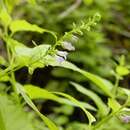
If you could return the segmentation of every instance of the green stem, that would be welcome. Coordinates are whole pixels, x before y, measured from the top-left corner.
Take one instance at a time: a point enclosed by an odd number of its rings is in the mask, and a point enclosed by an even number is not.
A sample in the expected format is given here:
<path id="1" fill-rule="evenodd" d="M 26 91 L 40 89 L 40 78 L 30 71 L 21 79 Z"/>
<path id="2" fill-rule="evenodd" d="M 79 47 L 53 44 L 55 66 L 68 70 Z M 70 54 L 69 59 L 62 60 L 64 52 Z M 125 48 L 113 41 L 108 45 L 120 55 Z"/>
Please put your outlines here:
<path id="1" fill-rule="evenodd" d="M 13 62 L 14 60 L 13 55 L 11 58 L 11 54 L 8 44 L 6 44 L 7 52 L 8 60 L 11 72 L 11 77 L 10 81 L 12 85 L 14 91 L 17 95 L 16 82 L 14 74 L 14 71 L 12 71 L 13 69 Z M 6 31 L 6 33 L 7 33 L 7 32 Z"/>
<path id="2" fill-rule="evenodd" d="M 92 130 L 96 130 L 98 128 L 106 122 L 111 118 L 121 111 L 122 109 L 126 107 L 129 101 L 129 97 L 130 98 L 129 96 L 123 105 L 122 105 L 120 109 L 115 112 L 112 113 L 107 116 L 101 120 L 98 124 L 94 126 Z"/>
<path id="3" fill-rule="evenodd" d="M 114 87 L 112 90 L 112 92 L 114 96 L 115 97 L 116 97 L 117 91 L 119 84 L 119 76 L 116 76 L 116 79 Z"/>

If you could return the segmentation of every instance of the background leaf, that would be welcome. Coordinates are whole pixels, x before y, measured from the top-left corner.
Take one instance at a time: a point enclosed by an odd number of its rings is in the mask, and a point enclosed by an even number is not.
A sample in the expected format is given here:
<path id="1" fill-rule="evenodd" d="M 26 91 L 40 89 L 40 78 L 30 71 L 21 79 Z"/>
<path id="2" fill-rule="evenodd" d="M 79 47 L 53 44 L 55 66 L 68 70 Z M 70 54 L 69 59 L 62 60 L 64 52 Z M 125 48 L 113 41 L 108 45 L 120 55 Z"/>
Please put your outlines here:
<path id="1" fill-rule="evenodd" d="M 84 108 L 80 102 L 71 96 L 67 94 L 59 92 L 54 92 L 54 93 L 62 96 L 67 98 L 76 105 L 84 111 L 89 120 L 89 124 L 91 125 L 92 123 L 96 121 L 95 117 Z"/>
<path id="2" fill-rule="evenodd" d="M 34 130 L 33 123 L 33 121 L 29 119 L 28 114 L 27 116 L 26 112 L 23 111 L 23 107 L 19 104 L 17 102 L 17 104 L 11 100 L 11 96 L 8 96 L 4 94 L 0 94 L 0 128 L 1 128 L 0 130 L 19 130 L 17 129 L 22 130 Z"/>
<path id="3" fill-rule="evenodd" d="M 108 114 L 109 111 L 107 107 L 100 97 L 95 93 L 92 91 L 86 88 L 85 88 L 82 86 L 76 83 L 72 82 L 71 83 L 77 90 L 78 91 L 87 96 L 94 101 L 98 108 L 99 114 L 100 116 L 104 116 Z"/>
<path id="4" fill-rule="evenodd" d="M 17 83 L 17 87 L 19 92 L 22 96 L 28 105 L 39 115 L 44 122 L 49 128 L 51 130 L 59 130 L 57 126 L 48 118 L 42 114 L 41 114 L 37 108 L 33 103 L 29 97 L 27 96 L 25 91 L 22 85 L 18 84 Z"/>

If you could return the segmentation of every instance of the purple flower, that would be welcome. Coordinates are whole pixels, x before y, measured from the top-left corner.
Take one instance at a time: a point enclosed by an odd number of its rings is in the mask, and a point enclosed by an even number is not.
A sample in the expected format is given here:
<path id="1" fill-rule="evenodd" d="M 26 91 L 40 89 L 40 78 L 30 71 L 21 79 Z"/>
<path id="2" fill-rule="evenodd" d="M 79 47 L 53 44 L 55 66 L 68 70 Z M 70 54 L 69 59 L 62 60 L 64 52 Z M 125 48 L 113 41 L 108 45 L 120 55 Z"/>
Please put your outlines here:
<path id="1" fill-rule="evenodd" d="M 123 122 L 128 123 L 130 122 L 130 116 L 126 115 L 121 116 L 120 118 Z"/>
<path id="2" fill-rule="evenodd" d="M 62 57 L 66 60 L 68 53 L 65 51 L 57 51 L 57 55 Z"/>
<path id="3" fill-rule="evenodd" d="M 62 57 L 56 55 L 55 58 L 57 62 L 61 63 L 66 60 Z"/>
<path id="4" fill-rule="evenodd" d="M 75 49 L 75 48 L 70 42 L 64 41 L 62 44 L 63 48 L 69 50 L 70 51 L 74 51 Z"/>

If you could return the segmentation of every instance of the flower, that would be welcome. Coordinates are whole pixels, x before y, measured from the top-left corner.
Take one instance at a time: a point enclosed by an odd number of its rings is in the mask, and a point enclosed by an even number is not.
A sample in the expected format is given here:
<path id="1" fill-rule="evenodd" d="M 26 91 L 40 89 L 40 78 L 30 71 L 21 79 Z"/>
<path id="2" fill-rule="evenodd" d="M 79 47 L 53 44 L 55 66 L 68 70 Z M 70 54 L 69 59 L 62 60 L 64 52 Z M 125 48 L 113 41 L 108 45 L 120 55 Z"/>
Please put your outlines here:
<path id="1" fill-rule="evenodd" d="M 55 58 L 57 62 L 61 63 L 66 60 L 62 57 L 56 55 Z"/>
<path id="2" fill-rule="evenodd" d="M 69 51 L 74 51 L 75 49 L 75 48 L 70 42 L 64 41 L 62 44 L 63 48 Z"/>
<path id="3" fill-rule="evenodd" d="M 77 36 L 73 35 L 72 37 L 72 41 L 75 42 L 77 42 L 79 38 Z"/>
<path id="4" fill-rule="evenodd" d="M 57 51 L 57 55 L 62 57 L 66 60 L 68 53 L 65 51 Z"/>
<path id="5" fill-rule="evenodd" d="M 130 116 L 126 115 L 121 116 L 120 118 L 123 122 L 128 123 L 130 122 Z"/>

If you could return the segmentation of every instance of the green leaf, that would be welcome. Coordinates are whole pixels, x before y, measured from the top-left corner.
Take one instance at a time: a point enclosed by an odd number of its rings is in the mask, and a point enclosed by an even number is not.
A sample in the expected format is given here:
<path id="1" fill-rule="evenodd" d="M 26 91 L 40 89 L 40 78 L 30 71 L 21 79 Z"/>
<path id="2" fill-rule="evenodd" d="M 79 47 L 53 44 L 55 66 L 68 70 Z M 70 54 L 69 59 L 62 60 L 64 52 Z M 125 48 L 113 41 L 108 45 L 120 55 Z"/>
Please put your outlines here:
<path id="1" fill-rule="evenodd" d="M 111 98 L 108 99 L 108 103 L 109 107 L 114 111 L 112 112 L 117 112 L 121 107 L 121 106 L 115 99 Z"/>
<path id="2" fill-rule="evenodd" d="M 121 55 L 119 62 L 120 66 L 124 66 L 125 64 L 125 56 L 123 55 Z"/>
<path id="3" fill-rule="evenodd" d="M 13 34 L 19 31 L 29 31 L 41 33 L 45 32 L 46 30 L 34 24 L 30 24 L 30 23 L 24 20 L 16 20 L 12 21 L 10 25 L 10 29 Z"/>
<path id="4" fill-rule="evenodd" d="M 48 65 L 47 58 L 44 58 L 48 55 L 46 54 L 50 47 L 50 45 L 44 44 L 45 45 L 40 45 L 33 48 L 30 48 L 24 45 L 24 44 L 17 41 L 11 38 L 7 38 L 5 39 L 8 45 L 12 51 L 12 52 L 14 55 L 15 59 L 15 63 L 17 66 L 21 66 L 21 67 L 25 66 L 29 68 L 29 71 L 31 75 L 35 69 L 38 68 L 42 68 L 46 65 Z"/>
<path id="5" fill-rule="evenodd" d="M 93 100 L 97 106 L 99 111 L 99 115 L 103 116 L 107 115 L 109 111 L 107 107 L 100 97 L 95 93 L 93 91 L 89 90 L 86 88 L 85 88 L 78 84 L 73 82 L 70 83 L 78 90 L 78 91 L 87 96 Z"/>
<path id="6" fill-rule="evenodd" d="M 4 94 L 0 94 L 0 130 L 34 130 L 33 123 L 31 119 L 29 117 L 23 110 L 22 106 L 15 102 L 13 102 L 15 101 L 10 99 L 13 97 L 9 96 L 8 96 Z"/>
<path id="7" fill-rule="evenodd" d="M 117 74 L 120 76 L 125 76 L 129 74 L 130 72 L 128 68 L 124 66 L 117 66 L 116 69 Z"/>
<path id="8" fill-rule="evenodd" d="M 82 109 L 85 113 L 89 120 L 89 125 L 90 125 L 94 122 L 96 121 L 95 117 L 84 108 L 80 102 L 71 96 L 67 94 L 60 92 L 54 92 L 55 94 L 60 95 L 68 99 L 72 102 L 77 106 Z"/>
<path id="9" fill-rule="evenodd" d="M 46 58 L 45 60 L 46 54 L 47 52 L 50 47 L 50 45 L 40 45 L 33 48 L 31 48 L 24 46 L 16 46 L 15 49 L 15 53 L 17 54 L 15 54 L 17 62 L 18 63 L 21 65 L 26 66 L 29 68 L 29 71 L 31 75 L 35 69 L 38 68 L 43 68 L 46 64 Z"/>
<path id="10" fill-rule="evenodd" d="M 41 114 L 37 108 L 31 100 L 27 95 L 22 85 L 21 85 L 17 83 L 17 86 L 18 90 L 28 105 L 37 113 L 49 128 L 51 130 L 60 130 L 58 128 L 52 121 L 42 114 Z"/>
<path id="11" fill-rule="evenodd" d="M 46 90 L 42 88 L 37 87 L 39 86 L 29 85 L 24 85 L 25 90 L 27 94 L 28 94 L 31 99 L 41 99 L 52 100 L 62 104 L 67 104 L 68 105 L 75 106 L 75 104 L 74 104 L 68 100 L 57 96 L 58 95 L 54 95 L 53 93 Z M 81 105 L 88 109 L 95 111 L 96 109 L 92 106 L 86 103 L 82 102 L 79 103 L 83 104 Z"/>
<path id="12" fill-rule="evenodd" d="M 7 75 L 2 76 L 0 78 L 0 82 L 5 82 L 10 81 L 10 77 Z"/>
<path id="13" fill-rule="evenodd" d="M 41 99 L 39 98 L 50 99 L 56 101 L 60 103 L 64 103 L 67 104 L 65 103 L 70 104 L 68 103 L 62 98 L 58 97 L 55 95 L 54 94 L 57 94 L 59 94 L 70 100 L 74 105 L 75 103 L 75 106 L 80 107 L 86 114 L 89 119 L 90 124 L 95 121 L 95 119 L 84 107 L 84 105 L 74 98 L 66 94 L 62 93 L 54 92 L 55 93 L 53 94 L 53 93 L 48 92 L 48 91 L 31 85 L 25 85 L 25 90 L 29 96 L 33 99 L 39 99 L 37 98 Z"/>
<path id="14" fill-rule="evenodd" d="M 11 22 L 12 20 L 6 9 L 2 9 L 0 12 L 0 20 L 3 26 L 7 27 Z"/>
<path id="15" fill-rule="evenodd" d="M 85 76 L 85 77 L 91 81 L 99 88 L 107 95 L 111 97 L 113 97 L 112 92 L 111 94 L 111 90 L 113 86 L 109 81 L 96 75 L 86 71 L 82 70 L 73 64 L 69 62 L 65 61 L 59 64 L 59 63 L 55 61 L 56 62 L 52 61 L 54 62 L 50 63 L 50 65 L 55 66 L 63 67 L 69 69 L 70 69 L 74 71 L 78 72 Z"/>

